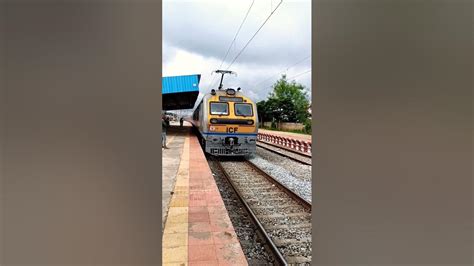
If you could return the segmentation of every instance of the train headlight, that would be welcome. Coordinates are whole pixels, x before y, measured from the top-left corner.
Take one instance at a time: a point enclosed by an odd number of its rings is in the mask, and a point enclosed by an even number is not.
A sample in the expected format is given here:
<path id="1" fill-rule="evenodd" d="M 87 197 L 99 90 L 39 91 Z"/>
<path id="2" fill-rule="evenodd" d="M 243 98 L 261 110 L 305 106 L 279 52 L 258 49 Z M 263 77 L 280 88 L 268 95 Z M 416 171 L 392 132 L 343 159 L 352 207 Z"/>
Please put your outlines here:
<path id="1" fill-rule="evenodd" d="M 213 118 L 211 120 L 210 118 L 210 123 L 215 124 L 217 123 L 217 119 Z"/>
<path id="2" fill-rule="evenodd" d="M 226 91 L 227 94 L 230 95 L 235 95 L 236 91 L 234 89 L 228 88 Z"/>
<path id="3" fill-rule="evenodd" d="M 254 123 L 254 121 L 252 120 L 247 120 L 247 124 L 249 125 L 253 125 Z"/>
<path id="4" fill-rule="evenodd" d="M 210 131 L 214 131 L 216 128 L 214 126 L 210 126 L 209 129 Z"/>

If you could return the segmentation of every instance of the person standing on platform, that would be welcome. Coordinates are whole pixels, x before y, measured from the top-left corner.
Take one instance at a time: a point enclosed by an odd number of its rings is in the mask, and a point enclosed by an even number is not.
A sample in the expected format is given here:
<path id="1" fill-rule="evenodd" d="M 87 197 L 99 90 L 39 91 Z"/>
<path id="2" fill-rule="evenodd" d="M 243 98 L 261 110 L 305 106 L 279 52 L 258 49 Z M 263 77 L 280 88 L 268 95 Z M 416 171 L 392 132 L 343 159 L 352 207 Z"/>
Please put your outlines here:
<path id="1" fill-rule="evenodd" d="M 184 120 L 182 116 L 180 119 L 180 127 L 183 127 L 183 120 Z"/>
<path id="2" fill-rule="evenodd" d="M 166 118 L 163 114 L 162 119 L 162 148 L 167 149 L 168 149 L 167 145 L 166 144 L 166 136 L 168 125 L 167 121 L 166 120 L 165 122 Z"/>

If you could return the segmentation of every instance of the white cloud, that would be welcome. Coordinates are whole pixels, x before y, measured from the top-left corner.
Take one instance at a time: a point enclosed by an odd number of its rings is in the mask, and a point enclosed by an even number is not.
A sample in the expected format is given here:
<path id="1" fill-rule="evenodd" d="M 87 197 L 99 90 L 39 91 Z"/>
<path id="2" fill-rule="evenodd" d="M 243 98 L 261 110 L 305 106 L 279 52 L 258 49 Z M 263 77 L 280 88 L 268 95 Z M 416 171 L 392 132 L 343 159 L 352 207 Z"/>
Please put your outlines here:
<path id="1" fill-rule="evenodd" d="M 201 74 L 200 90 L 206 92 L 210 90 L 211 80 L 216 89 L 219 77 L 210 73 L 219 67 L 230 43 L 249 6 L 252 1 L 190 0 L 181 1 L 169 0 L 163 2 L 163 75 L 168 76 L 192 74 Z M 311 54 L 311 0 L 301 0 L 299 1 L 285 1 L 274 14 L 230 69 L 237 72 L 237 77 L 226 75 L 224 79 L 224 87 L 241 87 L 243 92 L 255 100 L 264 100 L 270 91 L 269 86 L 280 77 L 276 74 Z M 275 0 L 256 0 L 243 27 L 222 68 L 226 67 L 255 32 L 279 1 Z M 287 73 L 288 77 L 301 73 L 311 68 L 311 60 L 309 59 L 289 69 Z M 311 88 L 311 72 L 294 78 L 306 87 Z"/>

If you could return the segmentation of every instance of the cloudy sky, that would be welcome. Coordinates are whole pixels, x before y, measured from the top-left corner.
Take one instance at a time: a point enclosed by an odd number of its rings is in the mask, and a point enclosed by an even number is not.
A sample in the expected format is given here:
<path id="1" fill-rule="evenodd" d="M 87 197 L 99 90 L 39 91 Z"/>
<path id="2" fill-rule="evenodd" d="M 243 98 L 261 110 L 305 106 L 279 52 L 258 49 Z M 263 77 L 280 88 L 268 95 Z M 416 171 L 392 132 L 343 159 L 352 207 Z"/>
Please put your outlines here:
<path id="1" fill-rule="evenodd" d="M 255 0 L 245 22 L 242 27 L 224 62 L 222 62 L 236 33 L 252 3 L 252 0 L 164 0 L 163 5 L 163 76 L 169 76 L 195 74 L 201 74 L 200 92 L 209 92 L 211 88 L 217 88 L 219 78 L 213 71 L 220 67 L 225 70 L 278 4 L 280 0 Z M 298 75 L 294 80 L 304 85 L 310 90 L 311 84 L 311 62 L 311 0 L 284 0 L 259 32 L 229 69 L 236 72 L 236 76 L 225 75 L 224 80 L 224 87 L 241 87 L 243 92 L 256 101 L 266 99 L 273 83 L 278 79 L 282 72 L 286 72 L 289 78 Z"/>

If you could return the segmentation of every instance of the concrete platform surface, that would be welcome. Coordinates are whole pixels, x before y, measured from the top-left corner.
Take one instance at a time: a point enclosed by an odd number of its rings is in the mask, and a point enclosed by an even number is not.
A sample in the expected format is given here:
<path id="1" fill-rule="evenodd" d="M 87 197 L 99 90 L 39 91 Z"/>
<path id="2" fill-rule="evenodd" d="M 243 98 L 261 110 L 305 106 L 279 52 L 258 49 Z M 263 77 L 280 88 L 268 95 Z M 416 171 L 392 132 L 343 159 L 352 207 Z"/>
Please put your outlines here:
<path id="1" fill-rule="evenodd" d="M 179 129 L 173 127 L 168 131 L 169 149 L 163 151 L 163 182 L 163 194 L 167 191 L 170 196 L 170 186 L 173 192 L 167 208 L 167 214 L 164 218 L 165 222 L 163 236 L 163 265 L 248 265 L 246 259 L 219 192 L 204 154 L 196 137 L 190 133 L 190 126 Z M 178 159 L 169 157 L 180 156 Z M 176 165 L 179 159 L 178 168 Z M 166 167 L 165 163 L 170 163 Z M 172 149 L 181 150 L 181 152 Z"/>
<path id="2" fill-rule="evenodd" d="M 171 194 L 173 191 L 175 184 L 184 144 L 186 137 L 189 133 L 189 128 L 173 127 L 167 137 L 167 145 L 170 149 L 162 149 L 162 217 L 162 228 L 164 228 L 164 223 L 166 219 L 169 206 L 169 203 L 171 199 Z"/>

